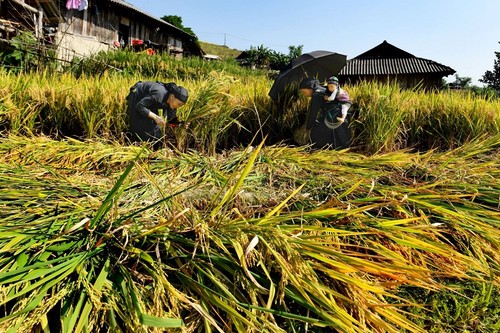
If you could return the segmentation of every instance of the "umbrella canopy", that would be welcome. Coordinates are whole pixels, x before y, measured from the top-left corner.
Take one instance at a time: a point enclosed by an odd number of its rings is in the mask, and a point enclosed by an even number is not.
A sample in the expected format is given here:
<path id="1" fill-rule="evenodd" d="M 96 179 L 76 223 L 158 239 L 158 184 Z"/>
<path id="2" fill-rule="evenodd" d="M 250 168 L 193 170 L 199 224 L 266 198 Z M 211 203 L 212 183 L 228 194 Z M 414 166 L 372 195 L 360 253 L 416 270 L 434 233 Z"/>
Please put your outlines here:
<path id="1" fill-rule="evenodd" d="M 280 72 L 269 92 L 269 96 L 275 101 L 277 101 L 280 95 L 285 91 L 287 87 L 294 83 L 297 83 L 304 78 L 309 77 L 317 78 L 320 82 L 324 81 L 329 77 L 333 75 L 337 75 L 346 63 L 346 56 L 338 53 L 327 51 L 319 50 L 303 54 L 299 57 L 292 60 L 288 66 Z"/>

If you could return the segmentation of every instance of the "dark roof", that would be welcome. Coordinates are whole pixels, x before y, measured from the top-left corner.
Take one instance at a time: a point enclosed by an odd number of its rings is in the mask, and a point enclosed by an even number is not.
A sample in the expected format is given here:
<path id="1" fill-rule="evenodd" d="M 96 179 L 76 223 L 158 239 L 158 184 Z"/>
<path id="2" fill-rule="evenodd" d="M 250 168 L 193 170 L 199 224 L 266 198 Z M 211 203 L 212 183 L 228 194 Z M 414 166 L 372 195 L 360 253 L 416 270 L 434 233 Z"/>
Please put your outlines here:
<path id="1" fill-rule="evenodd" d="M 361 54 L 353 59 L 364 59 L 385 58 L 414 58 L 415 56 L 399 48 L 398 48 L 384 40 L 382 43 L 371 49 Z"/>
<path id="2" fill-rule="evenodd" d="M 169 23 L 142 10 L 127 2 L 123 0 L 109 0 L 110 2 L 126 8 L 131 10 L 137 13 L 145 16 L 171 28 L 177 30 L 182 33 L 190 37 L 196 37 L 179 28 Z"/>
<path id="3" fill-rule="evenodd" d="M 456 73 L 456 71 L 449 67 L 438 63 L 434 61 L 417 57 L 384 41 L 384 42 L 352 59 L 348 60 L 344 68 L 339 72 L 339 76 L 358 75 L 389 75 L 412 74 L 439 74 L 444 76 Z"/>
<path id="4" fill-rule="evenodd" d="M 401 58 L 379 59 L 355 59 L 347 60 L 347 62 L 343 69 L 339 73 L 339 75 L 380 75 L 403 74 L 430 74 L 432 73 L 446 75 L 454 74 L 456 71 L 449 67 L 430 60 L 414 57 L 416 58 Z"/>

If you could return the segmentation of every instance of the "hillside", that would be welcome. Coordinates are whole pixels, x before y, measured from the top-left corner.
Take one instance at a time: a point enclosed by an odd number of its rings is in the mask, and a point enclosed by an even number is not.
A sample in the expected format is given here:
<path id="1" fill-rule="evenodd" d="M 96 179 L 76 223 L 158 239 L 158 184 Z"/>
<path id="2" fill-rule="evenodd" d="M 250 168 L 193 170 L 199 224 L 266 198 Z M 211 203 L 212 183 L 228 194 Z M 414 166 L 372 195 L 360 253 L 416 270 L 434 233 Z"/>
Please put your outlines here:
<path id="1" fill-rule="evenodd" d="M 211 54 L 220 56 L 222 60 L 226 60 L 228 59 L 237 57 L 242 51 L 236 49 L 232 49 L 226 46 L 213 44 L 201 41 L 199 41 L 200 46 L 205 53 L 207 54 Z"/>

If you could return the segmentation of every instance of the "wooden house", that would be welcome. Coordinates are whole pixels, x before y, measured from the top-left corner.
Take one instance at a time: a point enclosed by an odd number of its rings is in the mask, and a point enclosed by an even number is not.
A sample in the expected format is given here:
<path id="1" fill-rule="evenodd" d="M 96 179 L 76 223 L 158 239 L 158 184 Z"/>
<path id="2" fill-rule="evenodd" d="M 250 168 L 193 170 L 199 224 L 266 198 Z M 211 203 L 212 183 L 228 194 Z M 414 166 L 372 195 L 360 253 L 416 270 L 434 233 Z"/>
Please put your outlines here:
<path id="1" fill-rule="evenodd" d="M 2 23 L 7 29 L 0 38 L 9 38 L 18 30 L 28 30 L 34 32 L 36 36 L 57 48 L 59 56 L 66 60 L 70 60 L 74 57 L 83 57 L 99 51 L 129 46 L 136 48 L 152 48 L 156 51 L 166 52 L 178 58 L 186 56 L 202 56 L 203 52 L 198 45 L 194 36 L 122 0 L 0 0 L 0 34 Z"/>
<path id="2" fill-rule="evenodd" d="M 408 88 L 421 87 L 427 89 L 440 88 L 443 77 L 454 74 L 456 71 L 449 67 L 430 60 L 417 57 L 403 50 L 392 45 L 385 40 L 381 44 L 347 61 L 345 67 L 339 72 L 338 76 L 341 83 L 345 83 L 354 84 L 361 81 L 376 81 L 385 83 L 389 81 L 395 81 L 404 88 Z"/>

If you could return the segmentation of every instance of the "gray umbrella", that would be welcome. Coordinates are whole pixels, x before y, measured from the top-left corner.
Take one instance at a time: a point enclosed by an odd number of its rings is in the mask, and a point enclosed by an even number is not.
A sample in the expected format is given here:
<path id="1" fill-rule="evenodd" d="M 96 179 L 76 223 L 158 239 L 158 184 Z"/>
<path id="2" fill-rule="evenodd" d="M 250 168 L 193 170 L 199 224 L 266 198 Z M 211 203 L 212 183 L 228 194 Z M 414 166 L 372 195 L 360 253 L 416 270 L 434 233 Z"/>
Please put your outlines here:
<path id="1" fill-rule="evenodd" d="M 280 72 L 269 92 L 269 96 L 275 101 L 286 91 L 288 87 L 295 83 L 300 82 L 303 78 L 310 77 L 316 78 L 321 82 L 325 81 L 330 76 L 337 75 L 346 63 L 346 56 L 338 53 L 327 51 L 319 50 L 303 54 L 297 58 L 293 59 L 289 65 Z"/>

